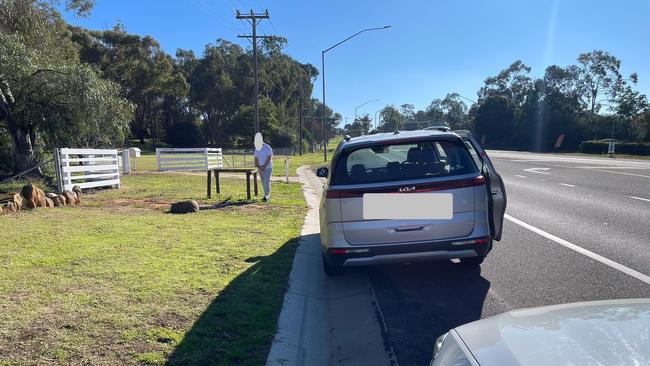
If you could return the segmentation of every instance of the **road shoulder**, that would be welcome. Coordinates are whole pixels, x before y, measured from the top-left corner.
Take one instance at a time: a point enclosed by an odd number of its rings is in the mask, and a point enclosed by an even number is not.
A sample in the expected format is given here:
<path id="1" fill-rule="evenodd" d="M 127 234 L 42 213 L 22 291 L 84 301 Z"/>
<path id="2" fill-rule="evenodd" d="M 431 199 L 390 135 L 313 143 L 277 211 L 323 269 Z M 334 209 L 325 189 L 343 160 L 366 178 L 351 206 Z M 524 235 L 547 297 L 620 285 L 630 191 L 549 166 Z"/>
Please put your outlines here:
<path id="1" fill-rule="evenodd" d="M 301 234 L 300 243 L 295 255 L 289 281 L 289 289 L 285 295 L 283 307 L 278 322 L 278 330 L 267 359 L 266 365 L 359 365 L 363 364 L 382 365 L 397 365 L 391 347 L 385 336 L 386 332 L 382 316 L 366 271 L 351 271 L 339 277 L 327 278 L 322 268 L 319 231 L 318 208 L 322 183 L 307 167 L 299 167 L 298 174 L 309 209 Z"/>

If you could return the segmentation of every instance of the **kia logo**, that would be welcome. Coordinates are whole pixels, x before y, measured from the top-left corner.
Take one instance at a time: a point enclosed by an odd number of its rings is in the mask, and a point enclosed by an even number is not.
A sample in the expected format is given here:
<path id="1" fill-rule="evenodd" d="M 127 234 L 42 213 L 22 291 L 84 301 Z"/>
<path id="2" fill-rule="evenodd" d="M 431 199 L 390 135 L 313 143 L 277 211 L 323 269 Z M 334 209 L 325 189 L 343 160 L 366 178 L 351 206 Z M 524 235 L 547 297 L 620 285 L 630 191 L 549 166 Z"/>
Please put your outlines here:
<path id="1" fill-rule="evenodd" d="M 403 187 L 399 188 L 399 192 L 401 193 L 405 193 L 412 192 L 416 190 L 416 187 L 414 186 L 410 186 L 406 187 Z"/>

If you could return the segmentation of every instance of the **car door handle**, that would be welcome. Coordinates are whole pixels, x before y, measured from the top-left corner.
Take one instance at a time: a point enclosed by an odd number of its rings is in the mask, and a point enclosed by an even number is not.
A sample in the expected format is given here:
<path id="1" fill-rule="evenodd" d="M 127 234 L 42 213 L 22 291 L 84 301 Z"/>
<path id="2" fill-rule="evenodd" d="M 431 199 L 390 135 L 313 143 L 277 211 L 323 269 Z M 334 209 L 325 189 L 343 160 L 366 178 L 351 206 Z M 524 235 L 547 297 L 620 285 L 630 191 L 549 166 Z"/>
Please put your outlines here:
<path id="1" fill-rule="evenodd" d="M 407 227 L 399 227 L 391 228 L 396 232 L 404 232 L 417 231 L 424 230 L 425 226 L 411 226 Z"/>

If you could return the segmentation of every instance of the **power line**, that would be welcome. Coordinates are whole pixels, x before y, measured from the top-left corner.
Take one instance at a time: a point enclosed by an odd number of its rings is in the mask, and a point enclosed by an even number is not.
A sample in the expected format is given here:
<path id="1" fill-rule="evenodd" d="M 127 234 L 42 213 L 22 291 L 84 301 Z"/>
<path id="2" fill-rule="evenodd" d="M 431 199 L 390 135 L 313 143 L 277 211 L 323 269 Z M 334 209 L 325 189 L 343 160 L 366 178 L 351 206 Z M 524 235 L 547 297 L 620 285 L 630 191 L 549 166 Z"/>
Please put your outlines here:
<path id="1" fill-rule="evenodd" d="M 243 38 L 252 39 L 254 63 L 254 106 L 255 126 L 256 132 L 259 132 L 259 121 L 258 98 L 259 100 L 258 71 L 257 46 L 257 38 L 272 38 L 268 36 L 257 36 L 257 27 L 261 20 L 270 19 L 268 11 L 266 9 L 264 13 L 254 13 L 252 9 L 249 13 L 243 14 L 236 10 L 236 19 L 245 20 L 252 26 L 252 35 L 238 35 L 239 38 Z"/>

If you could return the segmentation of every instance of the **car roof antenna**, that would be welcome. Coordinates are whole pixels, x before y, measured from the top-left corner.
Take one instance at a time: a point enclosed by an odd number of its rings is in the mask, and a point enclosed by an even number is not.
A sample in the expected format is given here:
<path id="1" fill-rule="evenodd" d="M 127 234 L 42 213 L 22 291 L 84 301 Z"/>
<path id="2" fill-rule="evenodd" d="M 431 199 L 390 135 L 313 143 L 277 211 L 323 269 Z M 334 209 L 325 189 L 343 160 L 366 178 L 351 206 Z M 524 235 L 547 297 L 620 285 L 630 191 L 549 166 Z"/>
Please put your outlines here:
<path id="1" fill-rule="evenodd" d="M 396 135 L 400 134 L 399 130 L 396 130 L 394 133 L 394 135 Z"/>
<path id="2" fill-rule="evenodd" d="M 351 138 L 351 136 L 349 135 L 345 135 L 344 138 L 346 142 L 349 142 Z"/>

